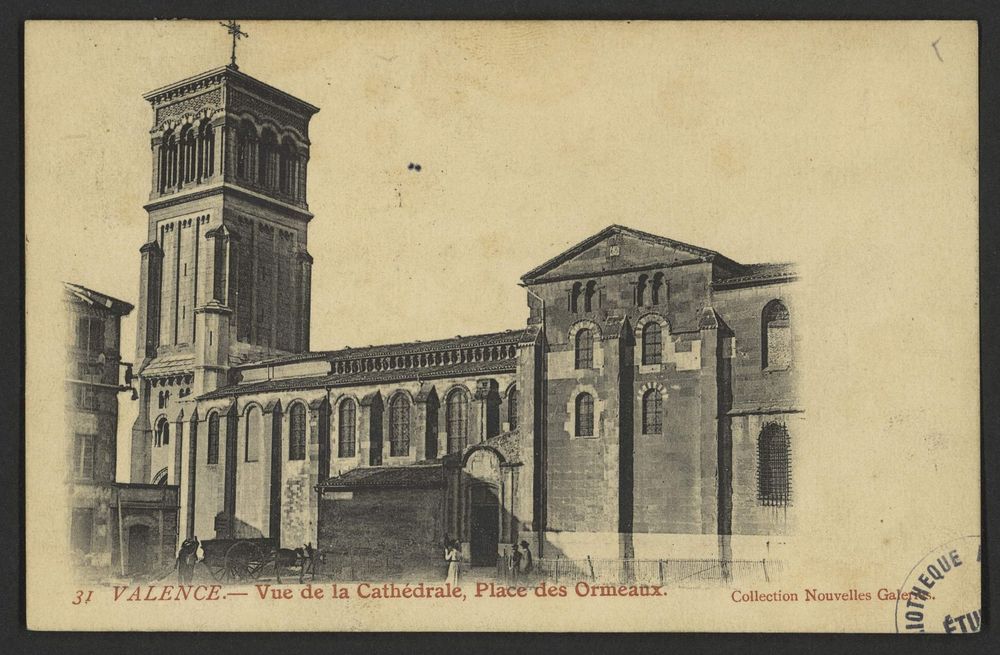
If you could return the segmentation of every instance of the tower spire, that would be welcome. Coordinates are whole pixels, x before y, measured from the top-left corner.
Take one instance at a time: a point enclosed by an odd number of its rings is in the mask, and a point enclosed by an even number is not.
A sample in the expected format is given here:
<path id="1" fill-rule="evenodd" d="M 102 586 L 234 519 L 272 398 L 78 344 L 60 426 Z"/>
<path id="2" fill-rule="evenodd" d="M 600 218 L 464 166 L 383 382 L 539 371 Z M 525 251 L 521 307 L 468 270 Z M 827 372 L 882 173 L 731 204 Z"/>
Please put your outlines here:
<path id="1" fill-rule="evenodd" d="M 240 25 L 234 20 L 230 20 L 227 22 L 220 22 L 219 24 L 227 29 L 227 33 L 231 35 L 232 39 L 231 62 L 231 67 L 238 70 L 238 67 L 236 63 L 236 48 L 237 40 L 243 37 L 248 37 L 249 35 L 241 30 Z"/>

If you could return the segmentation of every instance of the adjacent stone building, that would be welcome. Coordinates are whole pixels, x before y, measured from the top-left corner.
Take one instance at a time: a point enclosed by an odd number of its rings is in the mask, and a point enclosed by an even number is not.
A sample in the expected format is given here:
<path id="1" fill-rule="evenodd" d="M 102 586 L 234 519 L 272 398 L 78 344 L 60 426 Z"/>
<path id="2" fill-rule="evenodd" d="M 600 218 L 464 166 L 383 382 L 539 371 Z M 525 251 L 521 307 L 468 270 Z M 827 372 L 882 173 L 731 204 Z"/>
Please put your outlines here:
<path id="1" fill-rule="evenodd" d="M 140 412 L 132 432 L 132 481 L 179 485 L 179 531 L 204 538 L 268 538 L 289 547 L 314 542 L 340 562 L 392 556 L 405 570 L 439 567 L 443 541 L 457 538 L 472 563 L 488 565 L 514 541 L 528 540 L 540 557 L 671 558 L 756 557 L 787 535 L 794 519 L 791 468 L 802 413 L 796 394 L 795 270 L 787 264 L 741 264 L 713 251 L 614 224 L 522 276 L 529 312 L 524 326 L 496 333 L 355 349 L 311 351 L 309 337 L 311 257 L 307 248 L 306 178 L 310 146 L 308 124 L 317 108 L 228 66 L 147 93 L 154 112 L 148 242 L 142 248 L 138 346 Z"/>
<path id="2" fill-rule="evenodd" d="M 121 320 L 134 309 L 131 304 L 77 284 L 65 283 L 63 296 L 67 330 L 65 394 L 66 406 L 67 450 L 66 482 L 69 498 L 70 553 L 78 575 L 98 579 L 113 577 L 147 575 L 173 562 L 173 550 L 176 539 L 177 487 L 160 484 L 129 484 L 116 482 L 119 393 L 131 391 L 132 364 L 122 361 L 120 349 Z"/>

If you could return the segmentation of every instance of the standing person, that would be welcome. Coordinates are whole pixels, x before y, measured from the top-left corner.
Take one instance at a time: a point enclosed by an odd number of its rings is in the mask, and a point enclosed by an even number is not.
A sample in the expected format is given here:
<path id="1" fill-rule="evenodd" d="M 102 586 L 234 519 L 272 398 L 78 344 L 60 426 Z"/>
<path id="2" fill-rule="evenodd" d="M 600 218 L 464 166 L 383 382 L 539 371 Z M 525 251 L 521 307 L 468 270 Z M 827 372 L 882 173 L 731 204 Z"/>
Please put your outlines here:
<path id="1" fill-rule="evenodd" d="M 515 542 L 512 549 L 510 564 L 510 572 L 512 580 L 516 580 L 520 576 L 522 563 L 522 554 L 517 543 Z"/>
<path id="2" fill-rule="evenodd" d="M 521 540 L 520 545 L 523 550 L 521 572 L 526 576 L 530 574 L 533 569 L 533 557 L 527 541 Z"/>
<path id="3" fill-rule="evenodd" d="M 195 536 L 184 541 L 181 546 L 178 553 L 177 560 L 178 580 L 181 585 L 192 583 L 195 565 L 198 559 L 197 552 L 201 544 Z"/>
<path id="4" fill-rule="evenodd" d="M 447 543 L 445 550 L 445 560 L 448 564 L 446 582 L 454 586 L 458 586 L 459 572 L 459 544 L 456 540 L 452 540 Z"/>

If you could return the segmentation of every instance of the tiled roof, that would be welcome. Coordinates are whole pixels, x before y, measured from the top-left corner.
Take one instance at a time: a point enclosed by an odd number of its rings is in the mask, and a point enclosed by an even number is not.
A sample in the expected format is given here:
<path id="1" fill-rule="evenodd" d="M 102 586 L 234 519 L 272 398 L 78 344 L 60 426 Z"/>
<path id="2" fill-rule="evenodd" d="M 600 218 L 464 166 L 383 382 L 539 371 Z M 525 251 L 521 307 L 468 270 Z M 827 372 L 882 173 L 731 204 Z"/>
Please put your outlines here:
<path id="1" fill-rule="evenodd" d="M 187 373 L 192 373 L 194 365 L 194 359 L 193 355 L 182 353 L 183 354 L 165 355 L 154 359 L 144 368 L 140 371 L 144 376 L 149 377 L 159 376 L 163 377 Z"/>
<path id="2" fill-rule="evenodd" d="M 433 488 L 443 486 L 445 482 L 442 463 L 438 461 L 399 466 L 362 467 L 350 470 L 321 482 L 316 486 L 317 490 L 352 490 L 362 488 Z"/>
<path id="3" fill-rule="evenodd" d="M 349 347 L 336 350 L 316 351 L 287 355 L 243 363 L 244 367 L 258 366 L 263 364 L 274 365 L 310 360 L 339 361 L 369 357 L 378 357 L 431 352 L 435 351 L 513 343 L 518 343 L 525 333 L 525 329 L 520 329 L 476 335 L 464 336 L 460 335 L 444 339 L 425 341 L 416 341 L 355 348 Z"/>
<path id="4" fill-rule="evenodd" d="M 521 278 L 522 282 L 531 284 L 541 276 L 567 261 L 575 257 L 595 244 L 613 235 L 623 234 L 646 241 L 688 252 L 696 257 L 708 260 L 719 260 L 737 266 L 739 265 L 715 251 L 620 225 L 611 225 L 604 229 L 524 274 Z"/>
<path id="5" fill-rule="evenodd" d="M 203 395 L 202 400 L 256 393 L 305 389 L 332 388 L 407 381 L 508 373 L 516 370 L 516 357 L 509 355 L 524 336 L 525 329 L 425 342 L 417 342 L 293 355 L 245 365 L 241 368 L 251 368 L 264 365 L 275 366 L 303 361 L 330 361 L 335 372 L 325 375 L 313 375 L 273 379 L 250 383 L 229 385 Z M 469 361 L 455 361 L 451 363 L 395 366 L 381 367 L 384 360 L 393 358 L 489 347 L 504 351 L 502 357 Z M 359 371 L 343 362 L 364 362 L 370 364 Z"/>
<path id="6" fill-rule="evenodd" d="M 794 265 L 790 263 L 763 263 L 745 266 L 743 271 L 738 275 L 714 282 L 713 286 L 720 289 L 731 288 L 780 281 L 793 280 L 797 278 L 797 271 Z"/>
<path id="7" fill-rule="evenodd" d="M 127 315 L 135 308 L 132 304 L 93 290 L 75 283 L 64 282 L 64 288 L 68 293 L 85 302 L 92 305 L 98 305 L 110 311 L 123 316 Z"/>

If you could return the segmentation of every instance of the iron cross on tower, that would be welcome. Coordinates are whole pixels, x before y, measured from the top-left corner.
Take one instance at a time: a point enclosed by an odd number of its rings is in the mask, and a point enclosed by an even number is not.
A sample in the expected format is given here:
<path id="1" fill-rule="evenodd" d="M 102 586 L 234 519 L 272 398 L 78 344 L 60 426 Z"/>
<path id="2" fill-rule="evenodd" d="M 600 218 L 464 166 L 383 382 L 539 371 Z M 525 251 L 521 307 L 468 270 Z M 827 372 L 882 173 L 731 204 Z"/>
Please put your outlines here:
<path id="1" fill-rule="evenodd" d="M 228 33 L 232 36 L 231 67 L 238 69 L 236 62 L 236 48 L 237 40 L 243 37 L 248 37 L 248 34 L 242 31 L 239 24 L 234 20 L 230 20 L 227 22 L 220 22 L 220 25 L 226 28 Z"/>

